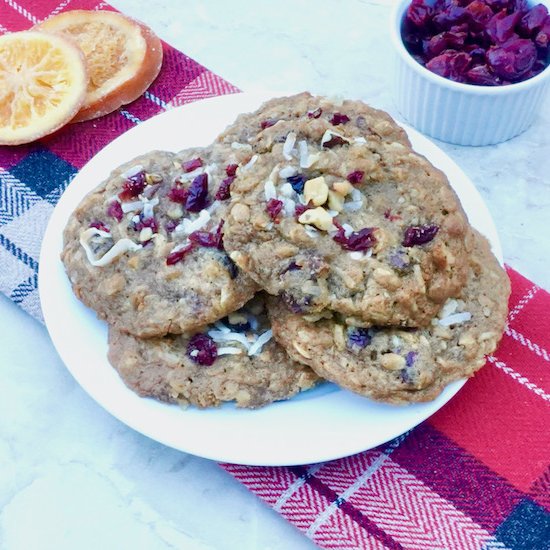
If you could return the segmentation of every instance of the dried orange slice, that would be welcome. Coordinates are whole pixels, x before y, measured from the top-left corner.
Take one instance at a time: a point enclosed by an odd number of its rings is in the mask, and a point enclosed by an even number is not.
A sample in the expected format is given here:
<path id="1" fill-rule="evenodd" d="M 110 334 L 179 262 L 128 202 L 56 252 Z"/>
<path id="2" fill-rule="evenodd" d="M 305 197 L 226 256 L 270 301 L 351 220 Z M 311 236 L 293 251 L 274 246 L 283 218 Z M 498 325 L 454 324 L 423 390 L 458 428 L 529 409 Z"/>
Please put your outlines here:
<path id="1" fill-rule="evenodd" d="M 84 100 L 88 80 L 84 57 L 79 48 L 65 38 L 47 33 L 25 31 L 0 36 L 0 145 L 15 145 L 31 142 L 53 132 L 71 120 L 79 110 Z"/>
<path id="2" fill-rule="evenodd" d="M 156 77 L 162 64 L 162 45 L 157 36 L 146 26 L 118 13 L 106 11 L 73 10 L 59 14 L 40 24 L 35 28 L 70 36 L 83 51 L 87 62 L 90 79 L 86 98 L 83 107 L 75 118 L 74 122 L 92 119 L 107 114 L 136 99 L 145 91 Z"/>

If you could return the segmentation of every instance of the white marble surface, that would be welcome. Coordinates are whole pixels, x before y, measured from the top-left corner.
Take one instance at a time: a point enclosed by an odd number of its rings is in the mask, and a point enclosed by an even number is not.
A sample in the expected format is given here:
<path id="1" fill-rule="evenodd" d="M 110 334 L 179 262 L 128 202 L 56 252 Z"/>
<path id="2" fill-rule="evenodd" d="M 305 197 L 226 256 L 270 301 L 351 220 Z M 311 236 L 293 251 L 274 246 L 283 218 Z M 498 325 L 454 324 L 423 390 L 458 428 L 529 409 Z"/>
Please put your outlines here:
<path id="1" fill-rule="evenodd" d="M 0 531 L 0 550 L 137 549 L 307 549 L 314 545 L 213 463 L 169 449 L 130 430 L 96 405 L 76 384 L 58 358 L 45 330 L 5 298 L 0 296 Z M 148 23 L 163 38 L 245 90 L 264 89 L 316 92 L 360 97 L 395 114 L 389 90 L 391 51 L 387 28 L 392 1 L 279 0 L 275 2 L 204 0 L 113 0 L 115 7 Z M 522 136 L 501 145 L 477 149 L 441 145 L 469 174 L 485 199 L 498 227 L 507 263 L 550 290 L 548 219 L 550 215 L 550 97 L 534 126 Z"/>

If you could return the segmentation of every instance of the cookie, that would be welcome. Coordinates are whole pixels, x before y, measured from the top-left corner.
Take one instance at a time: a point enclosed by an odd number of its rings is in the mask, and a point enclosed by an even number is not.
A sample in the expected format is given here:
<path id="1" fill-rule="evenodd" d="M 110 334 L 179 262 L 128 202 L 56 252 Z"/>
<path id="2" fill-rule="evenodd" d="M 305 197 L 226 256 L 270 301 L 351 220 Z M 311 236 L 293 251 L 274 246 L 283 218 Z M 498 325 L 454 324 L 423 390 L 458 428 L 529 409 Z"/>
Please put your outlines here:
<path id="1" fill-rule="evenodd" d="M 475 246 L 470 259 L 468 281 L 459 298 L 449 300 L 428 328 L 418 329 L 347 327 L 337 316 L 312 323 L 302 316 L 292 313 L 275 299 L 271 312 L 274 335 L 285 348 L 291 357 L 310 366 L 321 376 L 359 394 L 378 400 L 396 404 L 431 400 L 438 396 L 444 387 L 452 381 L 471 376 L 485 364 L 485 356 L 495 350 L 505 326 L 510 285 L 506 274 L 493 255 L 485 238 L 476 233 Z"/>
<path id="2" fill-rule="evenodd" d="M 447 298 L 458 295 L 467 278 L 468 222 L 457 197 L 444 174 L 401 142 L 372 141 L 344 134 L 343 130 L 352 124 L 352 114 L 348 122 L 335 125 L 322 118 L 297 118 L 294 122 L 282 121 L 264 131 L 277 133 L 269 150 L 257 155 L 256 161 L 233 183 L 230 212 L 225 228 L 225 245 L 235 263 L 271 294 L 278 295 L 297 313 L 311 313 L 331 309 L 349 317 L 349 324 L 420 326 L 428 324 Z"/>
<path id="3" fill-rule="evenodd" d="M 400 143 L 410 148 L 410 142 L 405 131 L 385 112 L 373 108 L 361 101 L 314 96 L 307 92 L 291 96 L 275 98 L 265 102 L 256 112 L 240 114 L 235 122 L 226 128 L 218 138 L 219 142 L 241 149 L 249 148 L 253 152 L 260 153 L 270 150 L 274 142 L 287 134 L 293 126 L 312 123 L 317 123 L 336 130 L 347 138 L 357 138 L 366 139 L 373 143 L 383 141 Z"/>
<path id="4" fill-rule="evenodd" d="M 313 386 L 319 379 L 309 368 L 290 359 L 284 350 L 272 337 L 263 296 L 259 294 L 241 310 L 191 336 L 187 334 L 165 336 L 160 338 L 140 339 L 111 328 L 109 332 L 109 359 L 127 385 L 141 397 L 153 397 L 162 401 L 196 405 L 201 408 L 217 406 L 226 401 L 234 401 L 238 407 L 256 408 L 278 400 L 286 399 Z"/>
<path id="5" fill-rule="evenodd" d="M 223 248 L 224 221 L 228 210 L 229 186 L 236 175 L 237 165 L 248 162 L 249 158 L 218 144 L 212 147 L 186 150 L 178 154 L 156 151 L 141 156 L 113 171 L 109 178 L 84 198 L 72 215 L 65 229 L 62 258 L 76 296 L 118 329 L 142 337 L 150 337 L 189 331 L 218 319 L 239 308 L 254 295 L 258 286 L 235 265 Z"/>

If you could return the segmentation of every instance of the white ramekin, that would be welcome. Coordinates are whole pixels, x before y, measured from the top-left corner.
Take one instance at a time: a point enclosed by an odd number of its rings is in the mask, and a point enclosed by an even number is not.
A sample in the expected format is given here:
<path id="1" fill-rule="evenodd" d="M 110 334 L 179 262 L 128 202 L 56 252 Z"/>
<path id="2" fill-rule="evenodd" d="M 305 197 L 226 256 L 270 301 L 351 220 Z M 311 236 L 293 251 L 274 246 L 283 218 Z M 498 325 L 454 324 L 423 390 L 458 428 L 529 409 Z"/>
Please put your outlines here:
<path id="1" fill-rule="evenodd" d="M 469 85 L 452 81 L 435 74 L 428 70 L 413 59 L 404 46 L 401 36 L 401 26 L 405 12 L 411 0 L 401 0 L 394 9 L 391 18 L 391 34 L 396 53 L 394 66 L 393 93 L 397 108 L 402 115 L 418 130 L 440 140 L 456 144 L 477 146 L 495 144 L 509 139 L 525 131 L 533 122 L 550 83 L 550 67 L 546 69 L 533 78 L 519 83 L 498 87 Z M 550 0 L 543 0 L 544 5 L 550 6 Z"/>

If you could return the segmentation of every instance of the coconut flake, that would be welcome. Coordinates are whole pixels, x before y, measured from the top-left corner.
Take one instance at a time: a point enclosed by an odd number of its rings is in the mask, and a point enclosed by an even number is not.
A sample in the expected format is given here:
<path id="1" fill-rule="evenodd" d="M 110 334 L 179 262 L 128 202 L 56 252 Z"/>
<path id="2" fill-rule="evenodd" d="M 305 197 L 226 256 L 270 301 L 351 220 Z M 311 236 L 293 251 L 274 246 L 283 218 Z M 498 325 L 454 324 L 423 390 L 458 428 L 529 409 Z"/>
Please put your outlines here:
<path id="1" fill-rule="evenodd" d="M 156 197 L 150 200 L 142 196 L 143 208 L 143 219 L 149 219 L 154 217 L 154 206 L 159 205 L 159 199 L 160 198 Z"/>
<path id="2" fill-rule="evenodd" d="M 126 202 L 122 202 L 121 204 L 121 208 L 124 214 L 131 212 L 139 210 L 142 210 L 144 205 L 143 201 L 139 200 L 138 201 Z"/>
<path id="3" fill-rule="evenodd" d="M 271 200 L 276 198 L 277 194 L 274 183 L 271 179 L 268 179 L 264 184 L 264 192 L 266 200 L 267 201 Z"/>
<path id="4" fill-rule="evenodd" d="M 211 217 L 207 210 L 204 209 L 199 212 L 199 214 L 196 219 L 192 220 L 192 221 L 188 218 L 183 218 L 178 226 L 176 226 L 175 231 L 177 233 L 189 234 L 193 232 L 201 229 L 210 221 Z"/>
<path id="5" fill-rule="evenodd" d="M 223 342 L 237 342 L 241 344 L 248 350 L 249 348 L 249 344 L 248 340 L 244 334 L 242 333 L 230 331 L 231 332 L 225 332 L 213 330 L 209 330 L 208 334 L 214 341 L 218 343 Z"/>
<path id="6" fill-rule="evenodd" d="M 438 316 L 441 318 L 444 318 L 449 316 L 453 314 L 457 311 L 458 304 L 457 300 L 453 299 L 448 299 L 445 303 L 440 312 Z"/>
<path id="7" fill-rule="evenodd" d="M 224 333 L 228 333 L 232 331 L 225 325 L 220 321 L 218 321 L 214 323 L 214 326 L 220 331 Z"/>
<path id="8" fill-rule="evenodd" d="M 284 214 L 286 217 L 290 217 L 294 216 L 296 204 L 294 200 L 285 197 L 281 197 L 281 199 L 283 203 L 283 208 Z"/>
<path id="9" fill-rule="evenodd" d="M 143 247 L 127 238 L 120 239 L 100 258 L 95 258 L 94 254 L 90 247 L 89 242 L 94 236 L 99 237 L 103 239 L 112 238 L 109 233 L 93 228 L 89 228 L 82 233 L 80 237 L 80 244 L 84 249 L 88 260 L 93 266 L 100 267 L 107 265 L 123 254 L 128 251 L 137 251 Z"/>
<path id="10" fill-rule="evenodd" d="M 282 196 L 289 198 L 294 198 L 295 194 L 295 192 L 291 184 L 287 182 L 280 186 L 279 191 Z"/>
<path id="11" fill-rule="evenodd" d="M 313 227 L 309 225 L 303 225 L 304 229 L 307 235 L 312 238 L 318 238 L 319 234 L 318 230 Z"/>
<path id="12" fill-rule="evenodd" d="M 350 224 L 346 223 L 342 224 L 342 226 L 344 230 L 344 234 L 346 238 L 349 237 L 354 230 L 352 226 Z"/>
<path id="13" fill-rule="evenodd" d="M 128 179 L 144 171 L 144 167 L 142 165 L 138 164 L 131 167 L 120 175 L 123 178 Z"/>
<path id="14" fill-rule="evenodd" d="M 335 210 L 329 210 L 331 209 L 327 210 L 327 211 L 330 216 L 334 218 L 334 217 L 338 216 L 339 212 Z"/>
<path id="15" fill-rule="evenodd" d="M 257 154 L 256 154 L 249 160 L 247 164 L 242 167 L 241 170 L 245 171 L 250 169 L 256 162 L 258 159 L 259 158 Z"/>
<path id="16" fill-rule="evenodd" d="M 286 166 L 279 171 L 279 174 L 280 178 L 285 179 L 293 176 L 297 174 L 297 170 L 293 167 L 290 166 Z"/>
<path id="17" fill-rule="evenodd" d="M 309 166 L 309 154 L 307 142 L 304 140 L 300 140 L 298 145 L 299 149 L 299 153 L 300 161 L 299 159 L 300 167 L 303 168 L 308 168 Z"/>
<path id="18" fill-rule="evenodd" d="M 283 155 L 286 160 L 290 160 L 292 159 L 292 155 L 291 154 L 295 144 L 296 140 L 296 134 L 293 132 L 289 132 L 289 133 L 286 138 L 285 142 L 283 146 Z"/>
<path id="19" fill-rule="evenodd" d="M 367 141 L 364 137 L 358 136 L 360 137 L 356 137 L 353 139 L 354 143 L 361 144 L 366 144 L 367 142 Z"/>
<path id="20" fill-rule="evenodd" d="M 359 202 L 357 201 L 362 201 L 363 196 L 360 190 L 353 188 L 350 194 L 352 201 Z"/>
<path id="21" fill-rule="evenodd" d="M 231 143 L 231 148 L 235 150 L 251 150 L 252 148 L 250 144 L 243 144 L 235 141 Z"/>
<path id="22" fill-rule="evenodd" d="M 457 313 L 449 315 L 439 320 L 439 325 L 443 326 L 447 326 L 459 324 L 466 322 L 471 320 L 472 316 L 470 312 L 464 312 L 460 313 Z"/>
<path id="23" fill-rule="evenodd" d="M 248 351 L 248 355 L 251 356 L 256 355 L 260 353 L 262 348 L 272 337 L 272 331 L 273 330 L 269 329 L 258 337 L 254 343 L 249 347 Z"/>
<path id="24" fill-rule="evenodd" d="M 362 206 L 362 201 L 352 201 L 344 204 L 343 209 L 348 212 L 354 212 L 360 210 Z"/>
<path id="25" fill-rule="evenodd" d="M 217 349 L 217 354 L 218 356 L 227 355 L 239 355 L 243 353 L 243 349 L 235 347 L 231 347 L 227 346 L 229 347 L 221 347 Z"/>
<path id="26" fill-rule="evenodd" d="M 192 180 L 196 177 L 201 174 L 205 171 L 205 168 L 206 167 L 202 166 L 190 172 L 185 172 L 178 176 L 177 181 L 183 182 L 187 182 Z"/>

